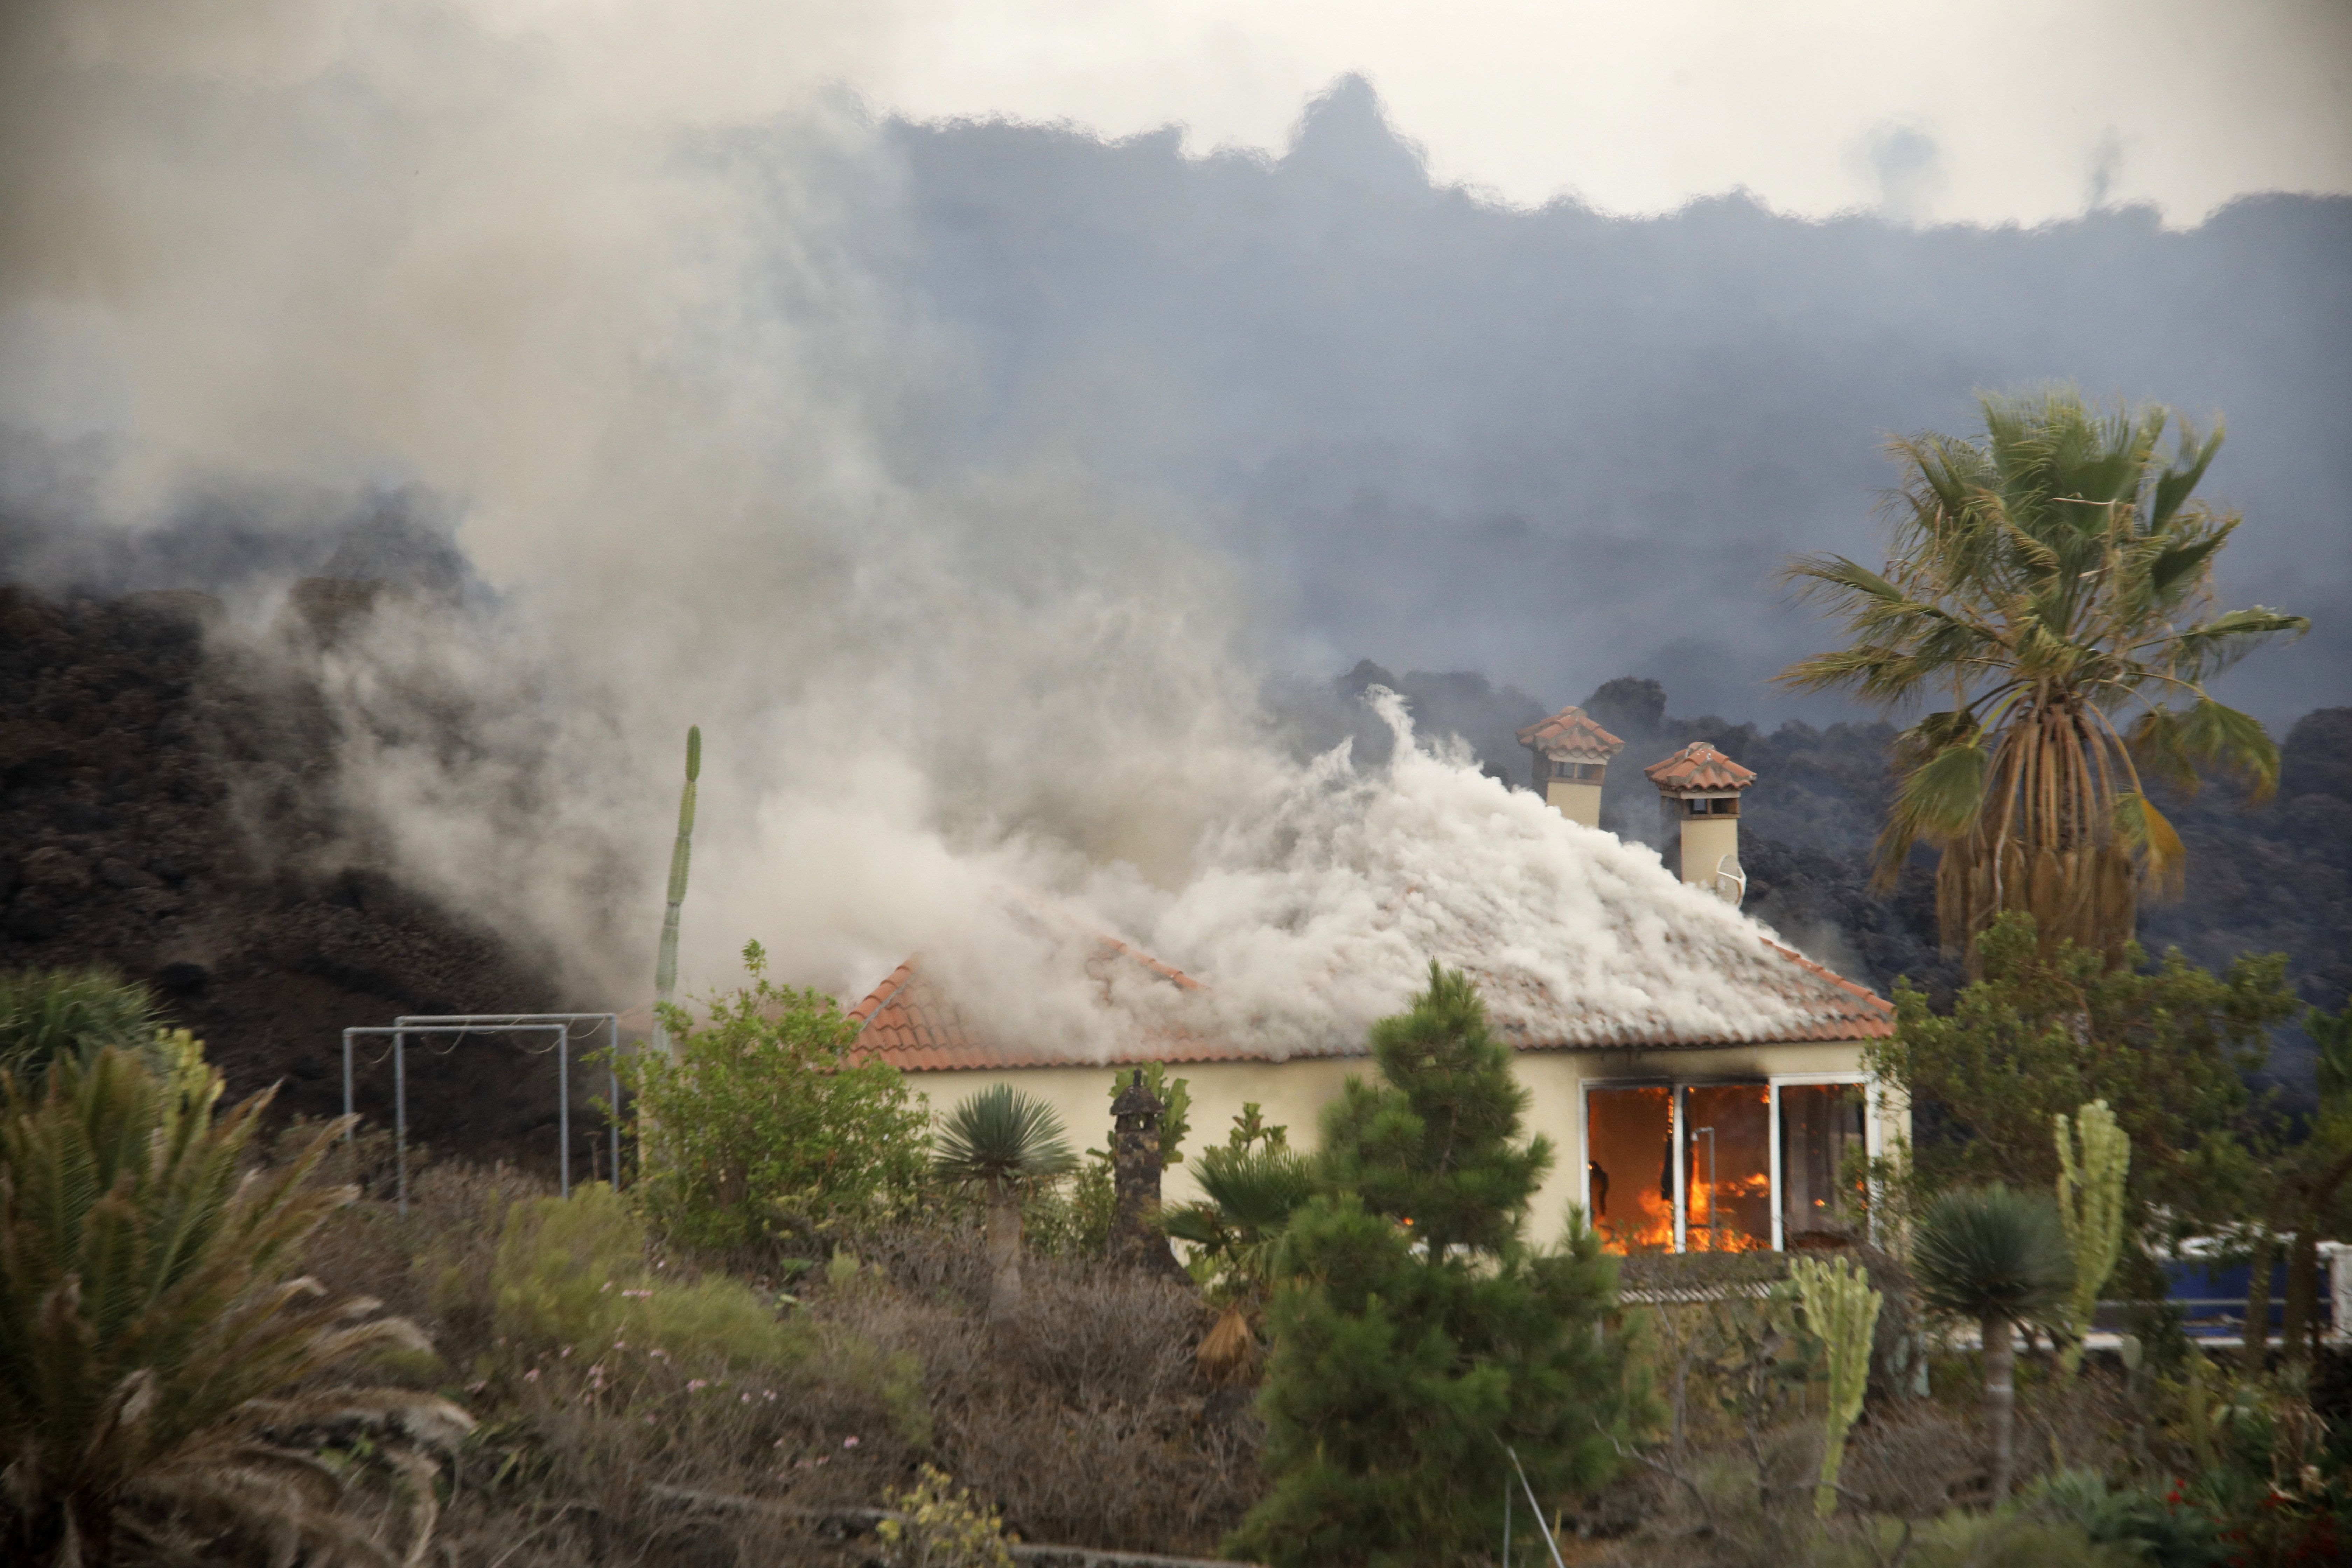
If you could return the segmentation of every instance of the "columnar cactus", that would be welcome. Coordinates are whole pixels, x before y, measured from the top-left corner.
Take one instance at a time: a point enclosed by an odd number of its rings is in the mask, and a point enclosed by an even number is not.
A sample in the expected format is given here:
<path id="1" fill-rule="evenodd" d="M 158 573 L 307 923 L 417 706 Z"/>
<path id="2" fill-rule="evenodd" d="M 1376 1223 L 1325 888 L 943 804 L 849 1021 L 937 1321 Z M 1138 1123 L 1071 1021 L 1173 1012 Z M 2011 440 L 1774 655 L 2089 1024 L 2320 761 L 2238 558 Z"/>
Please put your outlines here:
<path id="1" fill-rule="evenodd" d="M 2124 1230 L 2125 1188 L 2130 1160 L 2130 1142 L 2103 1100 L 2082 1106 L 2074 1126 L 2063 1112 L 2053 1116 L 2060 1169 L 2055 1186 L 2060 1214 L 2075 1271 L 2073 1291 L 2066 1309 L 2071 1336 L 2062 1353 L 2062 1365 L 2070 1375 L 2078 1371 L 2098 1297 L 2119 1256 Z"/>
<path id="2" fill-rule="evenodd" d="M 1876 1321 L 1884 1296 L 1869 1285 L 1867 1274 L 1843 1258 L 1832 1262 L 1800 1258 L 1790 1269 L 1809 1328 L 1826 1346 L 1829 1380 L 1823 1456 L 1815 1498 L 1816 1514 L 1826 1519 L 1835 1509 L 1837 1478 L 1849 1429 L 1860 1411 L 1865 1393 Z"/>
<path id="3" fill-rule="evenodd" d="M 699 726 L 690 726 L 687 744 L 686 778 L 680 799 L 679 816 L 668 880 L 667 906 L 657 957 L 654 1036 L 655 1047 L 667 1056 L 671 1049 L 664 1010 L 674 1004 L 677 978 L 678 937 L 681 908 L 688 884 L 691 836 L 695 818 L 700 749 Z"/>

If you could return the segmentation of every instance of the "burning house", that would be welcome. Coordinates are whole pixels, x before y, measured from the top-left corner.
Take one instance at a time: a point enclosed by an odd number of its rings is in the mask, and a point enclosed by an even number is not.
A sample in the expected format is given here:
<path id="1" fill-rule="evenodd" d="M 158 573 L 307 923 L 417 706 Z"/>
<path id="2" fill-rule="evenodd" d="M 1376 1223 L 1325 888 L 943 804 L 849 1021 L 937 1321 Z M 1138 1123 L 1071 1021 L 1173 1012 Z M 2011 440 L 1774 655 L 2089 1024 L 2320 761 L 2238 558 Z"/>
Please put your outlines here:
<path id="1" fill-rule="evenodd" d="M 1530 1097 L 1528 1127 L 1551 1138 L 1559 1156 L 1532 1217 L 1538 1237 L 1556 1236 L 1570 1205 L 1581 1205 L 1612 1250 L 1720 1251 L 1835 1245 L 1856 1226 L 1852 1163 L 1907 1133 L 1907 1113 L 1875 1092 L 1863 1064 L 1867 1045 L 1892 1033 L 1890 1005 L 1786 946 L 1737 908 L 1746 885 L 1738 866 L 1738 805 L 1756 774 L 1702 742 L 1646 768 L 1672 828 L 1664 866 L 1595 826 L 1607 768 L 1624 742 L 1571 707 L 1519 733 L 1534 757 L 1537 796 L 1507 795 L 1515 826 L 1573 866 L 1580 855 L 1603 870 L 1580 881 L 1554 873 L 1525 896 L 1557 899 L 1577 917 L 1502 929 L 1511 891 L 1439 895 L 1402 873 L 1385 908 L 1412 926 L 1416 949 L 1473 976 Z M 1068 955 L 1125 1026 L 1107 1050 L 1030 1043 L 965 1005 L 946 966 L 910 957 L 855 1006 L 862 1048 L 903 1068 L 940 1108 L 989 1084 L 1009 1083 L 1054 1105 L 1083 1141 L 1104 1123 L 1113 1068 L 1162 1060 L 1191 1081 L 1192 1141 L 1216 1140 L 1246 1101 L 1311 1144 L 1322 1107 L 1370 1063 L 1363 1028 L 1351 1026 L 1307 1043 L 1262 1029 L 1252 1013 L 1222 1007 L 1203 982 L 1123 942 L 1087 936 Z M 1181 1165 L 1170 1173 L 1174 1196 L 1188 1185 Z"/>

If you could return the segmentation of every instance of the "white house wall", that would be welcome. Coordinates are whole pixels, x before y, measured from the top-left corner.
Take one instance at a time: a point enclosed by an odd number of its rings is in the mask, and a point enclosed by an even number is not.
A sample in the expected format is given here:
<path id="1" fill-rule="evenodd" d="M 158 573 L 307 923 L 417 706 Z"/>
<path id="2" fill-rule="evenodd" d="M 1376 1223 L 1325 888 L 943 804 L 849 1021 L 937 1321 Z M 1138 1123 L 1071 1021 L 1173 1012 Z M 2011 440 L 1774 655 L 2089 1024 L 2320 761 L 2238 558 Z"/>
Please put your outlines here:
<path id="1" fill-rule="evenodd" d="M 1527 1129 L 1550 1137 L 1558 1152 L 1552 1175 L 1537 1195 L 1529 1236 L 1547 1244 L 1559 1237 L 1570 1204 L 1582 1202 L 1580 1176 L 1585 1167 L 1582 1091 L 1587 1085 L 1613 1082 L 1695 1082 L 1861 1077 L 1862 1042 L 1701 1049 L 1528 1051 L 1515 1055 L 1514 1074 L 1531 1094 Z M 1192 1100 L 1186 1152 L 1223 1142 L 1245 1101 L 1257 1101 L 1268 1124 L 1287 1124 L 1293 1147 L 1311 1150 L 1319 1141 L 1319 1115 L 1349 1075 L 1372 1076 L 1370 1057 L 1299 1058 L 1282 1063 L 1221 1061 L 1171 1066 L 1170 1075 L 1188 1079 Z M 1111 1084 L 1133 1068 L 1055 1066 L 1017 1068 L 925 1071 L 908 1077 L 937 1115 L 980 1089 L 1002 1083 L 1049 1103 L 1061 1116 L 1074 1148 L 1102 1147 L 1108 1137 Z M 1874 1152 L 1908 1136 L 1908 1118 L 1871 1097 L 1869 1137 Z M 1171 1169 L 1162 1189 L 1168 1202 L 1183 1202 L 1200 1196 L 1188 1164 Z"/>

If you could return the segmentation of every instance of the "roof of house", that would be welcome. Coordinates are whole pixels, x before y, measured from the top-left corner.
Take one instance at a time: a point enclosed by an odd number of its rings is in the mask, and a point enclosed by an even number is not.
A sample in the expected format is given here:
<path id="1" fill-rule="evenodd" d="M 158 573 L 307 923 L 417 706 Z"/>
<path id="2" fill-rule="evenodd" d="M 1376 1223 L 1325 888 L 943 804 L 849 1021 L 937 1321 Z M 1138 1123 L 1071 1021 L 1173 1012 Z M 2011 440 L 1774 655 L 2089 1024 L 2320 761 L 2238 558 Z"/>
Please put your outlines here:
<path id="1" fill-rule="evenodd" d="M 1486 1002 L 1491 1025 L 1503 1039 L 1519 1049 L 1690 1047 L 1739 1044 L 1833 1042 L 1885 1037 L 1893 1032 L 1893 1009 L 1885 1000 L 1789 949 L 1759 937 L 1738 978 L 1773 1004 L 1774 1026 L 1737 1035 L 1696 1035 L 1678 1030 L 1659 1015 L 1604 1016 L 1524 974 L 1466 965 Z M 1008 1068 L 1062 1065 L 1276 1060 L 1276 1052 L 1214 1026 L 1138 1017 L 1129 1037 L 1105 1054 L 1078 1057 L 1000 1039 L 972 1019 L 916 955 L 904 962 L 850 1012 L 861 1026 L 858 1048 L 908 1071 Z M 1108 987 L 1118 966 L 1133 980 L 1139 968 L 1165 982 L 1174 994 L 1209 997 L 1201 982 L 1127 943 L 1105 936 L 1087 960 L 1088 972 Z M 1280 1056 L 1362 1056 L 1368 1047 L 1360 1038 L 1318 1050 L 1286 1049 Z"/>
<path id="2" fill-rule="evenodd" d="M 1516 731 L 1519 744 L 1537 749 L 1549 755 L 1578 755 L 1606 758 L 1623 749 L 1625 742 L 1592 721 L 1582 709 L 1572 705 L 1538 722 Z"/>
<path id="3" fill-rule="evenodd" d="M 1738 763 L 1706 741 L 1696 741 L 1644 769 L 1644 774 L 1662 789 L 1696 790 L 1745 789 L 1756 780 L 1756 773 Z"/>

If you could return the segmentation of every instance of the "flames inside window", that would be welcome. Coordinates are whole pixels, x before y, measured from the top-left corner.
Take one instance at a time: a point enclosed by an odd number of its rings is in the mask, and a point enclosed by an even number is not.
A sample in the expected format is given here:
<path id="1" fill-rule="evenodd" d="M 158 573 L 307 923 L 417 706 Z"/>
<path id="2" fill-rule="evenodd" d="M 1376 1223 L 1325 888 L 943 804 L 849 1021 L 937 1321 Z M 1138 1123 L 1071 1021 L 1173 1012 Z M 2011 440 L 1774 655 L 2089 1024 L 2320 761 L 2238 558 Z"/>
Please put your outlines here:
<path id="1" fill-rule="evenodd" d="M 1763 1082 L 1722 1084 L 1594 1088 L 1587 1091 L 1588 1209 L 1607 1249 L 1613 1251 L 1743 1251 L 1774 1247 L 1774 1206 L 1780 1205 L 1782 1246 L 1817 1245 L 1852 1235 L 1858 1208 L 1843 1186 L 1851 1158 L 1864 1147 L 1863 1097 L 1859 1084 L 1790 1085 L 1780 1088 L 1776 1130 L 1772 1090 Z M 1780 1171 L 1776 1194 L 1773 1162 L 1774 1139 L 1779 1140 Z"/>
<path id="2" fill-rule="evenodd" d="M 1763 1084 L 1697 1086 L 1683 1089 L 1686 1250 L 1735 1252 L 1771 1247 L 1769 1091 Z"/>
<path id="3" fill-rule="evenodd" d="M 1674 1218 L 1671 1090 L 1664 1086 L 1592 1089 L 1588 1096 L 1588 1209 L 1607 1248 L 1619 1253 L 1672 1250 L 1675 1244 Z"/>

